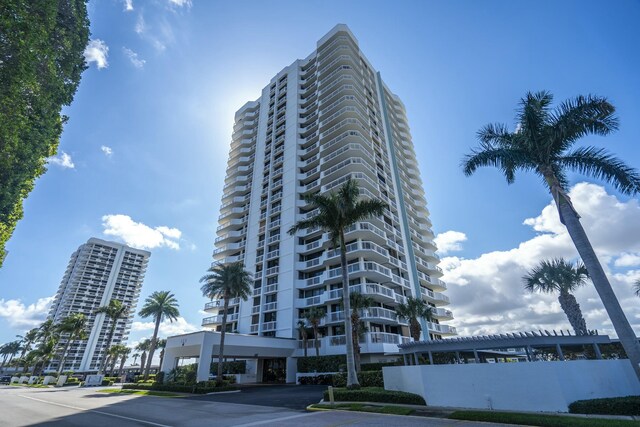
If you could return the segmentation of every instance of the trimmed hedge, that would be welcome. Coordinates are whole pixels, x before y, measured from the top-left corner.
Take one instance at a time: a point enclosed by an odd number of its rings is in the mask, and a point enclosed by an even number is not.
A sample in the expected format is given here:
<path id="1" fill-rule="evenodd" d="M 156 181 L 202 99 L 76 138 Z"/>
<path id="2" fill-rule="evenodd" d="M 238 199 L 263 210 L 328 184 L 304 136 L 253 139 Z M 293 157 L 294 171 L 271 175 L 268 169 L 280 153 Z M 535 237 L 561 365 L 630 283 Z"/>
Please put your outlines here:
<path id="1" fill-rule="evenodd" d="M 383 390 L 385 389 L 370 387 L 372 388 L 363 388 L 355 390 L 349 390 L 342 388 L 338 388 L 333 391 L 335 401 L 356 402 L 374 402 L 389 403 L 404 404 L 427 405 L 421 396 L 411 393 L 397 391 Z M 329 401 L 329 393 L 325 390 L 324 395 L 324 401 Z"/>
<path id="2" fill-rule="evenodd" d="M 334 374 L 319 374 L 321 375 L 299 376 L 298 379 L 299 384 L 304 385 L 334 385 Z"/>
<path id="3" fill-rule="evenodd" d="M 569 413 L 586 414 L 613 415 L 620 415 L 635 416 L 640 415 L 640 396 L 625 396 L 627 397 L 611 398 L 605 398 L 575 401 L 569 405 Z"/>
<path id="4" fill-rule="evenodd" d="M 362 371 L 357 374 L 358 380 L 361 387 L 378 387 L 383 388 L 384 386 L 382 371 Z M 336 387 L 347 387 L 347 373 L 339 373 L 333 375 L 333 385 Z"/>
<path id="5" fill-rule="evenodd" d="M 162 391 L 188 393 L 203 394 L 214 392 L 234 390 L 237 389 L 227 383 L 221 386 L 215 386 L 215 381 L 206 381 L 191 385 L 167 384 L 163 384 L 155 383 L 150 385 L 144 384 L 126 384 L 122 386 L 122 389 L 140 390 L 147 390 Z"/>
<path id="6" fill-rule="evenodd" d="M 328 372 L 336 372 L 340 371 L 340 368 L 346 366 L 346 355 L 334 355 L 330 356 L 311 356 L 304 358 L 297 358 L 297 369 L 298 373 Z"/>
<path id="7" fill-rule="evenodd" d="M 361 364 L 361 371 L 382 371 L 382 368 L 386 366 L 403 366 L 403 362 L 401 358 L 395 362 L 373 363 L 365 363 Z"/>
<path id="8" fill-rule="evenodd" d="M 245 359 L 240 361 L 231 361 L 223 362 L 223 374 L 246 374 L 246 363 Z M 218 369 L 218 362 L 212 362 L 211 365 L 210 372 L 216 374 Z"/>
<path id="9" fill-rule="evenodd" d="M 107 379 L 103 379 L 102 383 L 100 384 L 103 386 L 111 386 L 115 383 L 114 382 Z"/>

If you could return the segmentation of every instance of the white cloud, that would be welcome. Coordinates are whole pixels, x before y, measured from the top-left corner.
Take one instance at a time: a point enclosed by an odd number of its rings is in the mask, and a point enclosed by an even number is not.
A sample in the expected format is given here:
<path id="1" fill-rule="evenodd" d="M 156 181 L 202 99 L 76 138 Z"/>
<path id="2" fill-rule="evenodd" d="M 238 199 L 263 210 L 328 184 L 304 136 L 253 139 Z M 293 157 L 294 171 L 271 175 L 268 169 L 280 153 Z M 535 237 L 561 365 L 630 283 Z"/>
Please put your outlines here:
<path id="1" fill-rule="evenodd" d="M 129 12 L 134 10 L 133 4 L 133 0 L 124 0 L 124 10 L 125 12 Z"/>
<path id="2" fill-rule="evenodd" d="M 159 247 L 166 247 L 176 250 L 180 249 L 178 241 L 182 234 L 180 230 L 163 226 L 153 228 L 144 224 L 133 221 L 132 218 L 126 215 L 116 214 L 118 215 L 106 215 L 102 217 L 103 225 L 104 229 L 103 234 L 110 236 L 115 236 L 121 239 L 128 245 L 142 249 L 151 249 Z"/>
<path id="3" fill-rule="evenodd" d="M 144 17 L 141 12 L 137 17 L 136 24 L 134 30 L 137 34 L 141 34 L 145 32 L 146 28 L 146 24 L 144 18 Z"/>
<path id="4" fill-rule="evenodd" d="M 183 317 L 179 317 L 174 322 L 164 321 L 160 324 L 159 332 L 159 336 L 165 337 L 193 332 L 200 330 L 201 329 L 189 323 Z M 151 336 L 153 332 L 155 325 L 154 321 L 146 322 L 134 321 L 132 325 L 132 331 L 139 332 L 149 331 Z"/>
<path id="5" fill-rule="evenodd" d="M 111 157 L 113 153 L 112 148 L 104 145 L 101 146 L 101 150 L 107 157 Z"/>
<path id="6" fill-rule="evenodd" d="M 88 63 L 95 62 L 98 69 L 106 68 L 108 64 L 107 58 L 109 49 L 105 42 L 99 39 L 95 39 L 90 41 L 85 49 L 84 54 L 85 59 Z"/>
<path id="7" fill-rule="evenodd" d="M 445 273 L 443 279 L 448 285 L 455 319 L 453 323 L 462 335 L 488 334 L 537 329 L 570 329 L 569 324 L 557 301 L 557 295 L 528 294 L 523 290 L 522 276 L 543 259 L 555 257 L 577 258 L 577 253 L 567 231 L 561 224 L 554 203 L 549 203 L 536 218 L 525 219 L 524 224 L 541 233 L 509 250 L 489 252 L 472 259 L 453 257 L 443 257 L 441 265 Z M 640 227 L 631 225 L 640 223 L 640 204 L 634 199 L 624 202 L 609 194 L 600 186 L 581 182 L 571 189 L 570 194 L 577 211 L 582 215 L 581 221 L 599 257 L 624 310 L 635 329 L 640 333 L 640 306 L 638 298 L 633 295 L 632 283 L 640 277 L 640 270 L 617 272 L 614 267 L 631 266 L 640 250 Z M 614 334 L 612 327 L 593 285 L 590 283 L 576 292 L 576 297 L 581 307 L 589 329 L 598 329 L 601 333 Z"/>
<path id="8" fill-rule="evenodd" d="M 0 299 L 0 317 L 5 318 L 11 328 L 27 330 L 39 326 L 45 320 L 54 298 L 52 295 L 51 297 L 41 298 L 34 303 L 27 306 L 19 299 Z"/>
<path id="9" fill-rule="evenodd" d="M 437 235 L 434 240 L 440 254 L 445 254 L 449 252 L 462 250 L 462 246 L 461 243 L 467 240 L 467 237 L 464 233 L 456 231 L 446 231 Z"/>
<path id="10" fill-rule="evenodd" d="M 53 156 L 48 158 L 47 161 L 50 164 L 54 164 L 59 166 L 63 168 L 68 168 L 72 169 L 75 168 L 75 164 L 74 164 L 70 155 L 62 151 L 59 156 Z"/>
<path id="11" fill-rule="evenodd" d="M 137 68 L 143 68 L 145 63 L 146 63 L 146 60 L 142 59 L 139 58 L 138 54 L 130 49 L 123 47 L 123 51 L 125 55 L 129 58 L 130 62 Z"/>
<path id="12" fill-rule="evenodd" d="M 623 253 L 615 260 L 614 265 L 617 267 L 631 267 L 640 266 L 640 253 Z"/>
<path id="13" fill-rule="evenodd" d="M 191 7 L 192 3 L 191 4 L 191 0 L 168 0 L 168 1 L 171 6 L 184 7 Z"/>

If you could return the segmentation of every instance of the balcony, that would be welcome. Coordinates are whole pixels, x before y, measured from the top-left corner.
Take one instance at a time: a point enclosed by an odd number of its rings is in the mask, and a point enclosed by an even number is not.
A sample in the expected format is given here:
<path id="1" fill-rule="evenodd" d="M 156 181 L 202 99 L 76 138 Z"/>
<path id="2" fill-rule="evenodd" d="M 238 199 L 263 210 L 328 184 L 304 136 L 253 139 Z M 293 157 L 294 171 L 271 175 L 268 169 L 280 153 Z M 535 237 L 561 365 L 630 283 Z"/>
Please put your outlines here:
<path id="1" fill-rule="evenodd" d="M 430 322 L 426 322 L 430 333 L 438 334 L 443 335 L 457 335 L 457 331 L 456 328 L 451 326 L 447 325 L 438 324 Z"/>
<path id="2" fill-rule="evenodd" d="M 442 320 L 452 320 L 453 318 L 453 313 L 449 310 L 442 308 L 433 308 L 432 311 L 432 316 L 437 319 Z"/>
<path id="3" fill-rule="evenodd" d="M 202 326 L 214 325 L 221 324 L 223 319 L 223 315 L 217 315 L 215 316 L 211 316 L 203 319 L 202 322 Z M 227 317 L 227 323 L 235 321 L 239 320 L 238 319 L 238 313 L 234 313 L 232 314 L 228 314 Z"/>
<path id="4" fill-rule="evenodd" d="M 421 292 L 425 300 L 434 304 L 437 306 L 440 305 L 448 305 L 450 302 L 450 298 L 443 294 L 438 292 L 434 292 L 430 290 L 425 288 L 421 288 Z"/>

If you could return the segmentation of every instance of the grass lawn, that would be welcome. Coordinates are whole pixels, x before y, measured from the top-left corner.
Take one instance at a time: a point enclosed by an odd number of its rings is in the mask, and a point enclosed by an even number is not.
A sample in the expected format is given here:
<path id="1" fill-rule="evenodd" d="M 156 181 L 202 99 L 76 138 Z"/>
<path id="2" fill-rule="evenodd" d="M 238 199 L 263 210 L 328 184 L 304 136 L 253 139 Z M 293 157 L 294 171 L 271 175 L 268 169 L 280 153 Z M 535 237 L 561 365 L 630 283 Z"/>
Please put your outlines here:
<path id="1" fill-rule="evenodd" d="M 394 406 L 371 406 L 358 403 L 351 403 L 349 404 L 337 404 L 333 405 L 327 404 L 317 404 L 311 405 L 312 408 L 325 409 L 336 409 L 352 411 L 366 412 L 399 415 L 409 415 L 415 411 L 413 409 L 409 408 Z"/>
<path id="2" fill-rule="evenodd" d="M 139 390 L 125 389 L 121 389 L 113 388 L 115 389 L 110 389 L 96 390 L 104 393 L 120 393 L 142 395 L 148 396 L 171 397 L 184 397 L 184 395 L 175 393 L 158 391 L 148 390 Z"/>
<path id="3" fill-rule="evenodd" d="M 490 422 L 521 425 L 547 427 L 638 427 L 640 423 L 639 421 L 590 418 L 585 418 L 566 416 L 561 416 L 538 414 L 529 414 L 498 412 L 471 411 L 456 411 L 448 417 L 451 419 Z"/>
<path id="4" fill-rule="evenodd" d="M 40 388 L 47 388 L 52 387 L 52 385 L 34 384 L 29 385 L 29 384 L 24 383 L 22 384 L 12 383 L 11 386 L 21 387 Z"/>

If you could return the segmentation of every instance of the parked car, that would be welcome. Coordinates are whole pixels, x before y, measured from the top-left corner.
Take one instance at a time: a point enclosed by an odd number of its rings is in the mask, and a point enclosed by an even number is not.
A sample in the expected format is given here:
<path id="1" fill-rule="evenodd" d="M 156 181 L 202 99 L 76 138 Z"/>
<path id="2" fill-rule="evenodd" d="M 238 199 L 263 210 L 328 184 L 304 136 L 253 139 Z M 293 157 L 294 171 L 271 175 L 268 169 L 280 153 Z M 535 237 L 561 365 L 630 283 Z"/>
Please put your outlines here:
<path id="1" fill-rule="evenodd" d="M 2 375 L 4 376 L 0 376 L 0 384 L 9 384 L 11 380 L 11 376 L 9 375 Z"/>

